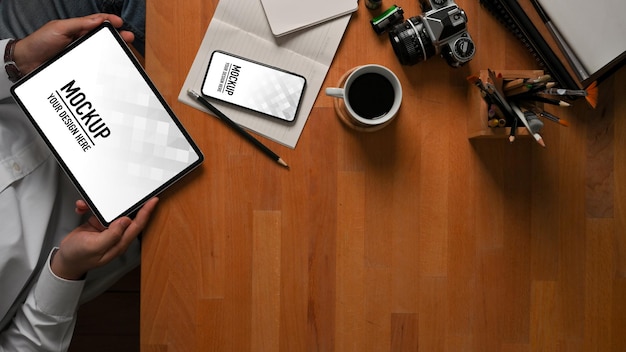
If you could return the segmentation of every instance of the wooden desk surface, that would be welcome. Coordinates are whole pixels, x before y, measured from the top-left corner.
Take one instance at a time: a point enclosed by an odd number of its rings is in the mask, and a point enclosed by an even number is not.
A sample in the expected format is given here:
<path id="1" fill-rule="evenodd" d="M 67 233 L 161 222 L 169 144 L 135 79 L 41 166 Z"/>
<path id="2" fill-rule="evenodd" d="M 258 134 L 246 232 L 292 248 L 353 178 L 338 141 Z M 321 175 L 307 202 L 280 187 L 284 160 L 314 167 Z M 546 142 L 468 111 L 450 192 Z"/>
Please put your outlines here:
<path id="1" fill-rule="evenodd" d="M 332 99 L 320 93 L 298 144 L 294 150 L 263 140 L 290 164 L 291 170 L 282 169 L 214 118 L 175 101 L 218 2 L 214 0 L 148 1 L 146 69 L 207 156 L 203 167 L 166 194 L 144 239 L 141 298 L 141 351 L 418 351 L 622 351 L 626 349 L 626 147 L 626 68 L 601 84 L 600 103 L 594 111 L 581 101 L 572 108 L 550 110 L 569 120 L 570 128 L 547 123 L 543 133 L 547 149 L 527 139 L 510 144 L 500 140 L 467 141 L 466 119 L 476 112 L 469 109 L 467 76 L 483 69 L 536 69 L 532 56 L 475 1 L 457 1 L 468 14 L 470 30 L 479 52 L 468 66 L 454 70 L 437 57 L 410 67 L 399 66 L 386 36 L 376 37 L 369 25 L 371 15 L 361 0 L 323 86 L 333 86 L 347 69 L 369 62 L 389 66 L 401 78 L 405 94 L 400 116 L 393 124 L 376 133 L 358 133 L 342 125 L 332 109 Z M 419 14 L 418 1 L 399 0 L 407 18 Z"/>

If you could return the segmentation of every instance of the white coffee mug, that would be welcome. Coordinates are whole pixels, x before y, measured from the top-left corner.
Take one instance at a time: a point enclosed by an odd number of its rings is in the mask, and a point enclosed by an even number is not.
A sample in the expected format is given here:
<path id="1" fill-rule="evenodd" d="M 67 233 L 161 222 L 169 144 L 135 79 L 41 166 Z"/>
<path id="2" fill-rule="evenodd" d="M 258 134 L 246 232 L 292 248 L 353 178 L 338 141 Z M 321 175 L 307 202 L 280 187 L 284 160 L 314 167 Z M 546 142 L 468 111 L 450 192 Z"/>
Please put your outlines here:
<path id="1" fill-rule="evenodd" d="M 398 114 L 402 99 L 402 91 L 401 84 L 397 76 L 390 70 L 384 66 L 373 64 L 369 64 L 355 68 L 346 79 L 343 87 L 335 88 L 326 88 L 325 92 L 327 95 L 343 99 L 349 117 L 355 125 L 363 127 L 371 127 L 380 126 L 389 122 Z"/>

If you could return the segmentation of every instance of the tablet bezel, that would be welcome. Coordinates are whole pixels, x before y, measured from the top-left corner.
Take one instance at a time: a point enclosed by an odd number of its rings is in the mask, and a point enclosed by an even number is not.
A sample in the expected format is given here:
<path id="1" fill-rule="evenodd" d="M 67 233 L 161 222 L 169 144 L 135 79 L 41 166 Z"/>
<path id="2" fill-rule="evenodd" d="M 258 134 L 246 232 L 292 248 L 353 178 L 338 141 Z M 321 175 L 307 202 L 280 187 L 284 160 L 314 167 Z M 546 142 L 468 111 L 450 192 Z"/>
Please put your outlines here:
<path id="1" fill-rule="evenodd" d="M 101 224 L 106 227 L 117 218 L 125 216 L 132 216 L 146 201 L 162 192 L 198 166 L 205 160 L 201 151 L 153 83 L 131 50 L 121 37 L 115 28 L 108 21 L 104 23 L 72 43 L 55 56 L 13 85 L 10 90 L 12 95 L 49 148 L 64 172 L 70 179 Z M 123 211 L 119 215 L 106 219 L 74 175 L 72 171 L 36 121 L 20 98 L 19 88 L 45 69 L 102 30 L 109 31 L 118 43 L 120 48 L 142 76 L 144 81 L 159 101 L 161 105 L 197 156 L 197 160 L 181 170 L 172 177 L 154 189 L 146 196 L 133 202 L 132 206 Z"/>

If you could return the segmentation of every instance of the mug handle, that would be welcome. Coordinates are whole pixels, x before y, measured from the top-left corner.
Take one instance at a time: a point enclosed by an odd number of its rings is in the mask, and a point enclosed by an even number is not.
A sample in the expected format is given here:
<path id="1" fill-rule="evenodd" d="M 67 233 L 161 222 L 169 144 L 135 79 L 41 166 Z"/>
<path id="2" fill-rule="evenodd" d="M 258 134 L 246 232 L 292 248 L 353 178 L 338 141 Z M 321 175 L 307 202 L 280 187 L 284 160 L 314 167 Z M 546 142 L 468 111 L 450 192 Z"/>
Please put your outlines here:
<path id="1" fill-rule="evenodd" d="M 326 94 L 326 95 L 344 99 L 344 89 L 342 88 L 326 88 L 325 92 Z"/>

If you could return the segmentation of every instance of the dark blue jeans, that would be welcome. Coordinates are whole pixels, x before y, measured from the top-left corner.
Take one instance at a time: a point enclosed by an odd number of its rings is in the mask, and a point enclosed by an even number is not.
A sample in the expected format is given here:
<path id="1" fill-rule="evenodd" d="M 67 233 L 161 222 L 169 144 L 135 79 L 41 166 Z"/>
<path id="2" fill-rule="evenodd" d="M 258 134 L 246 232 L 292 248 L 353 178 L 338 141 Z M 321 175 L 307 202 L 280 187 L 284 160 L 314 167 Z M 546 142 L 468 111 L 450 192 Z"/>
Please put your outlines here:
<path id="1" fill-rule="evenodd" d="M 0 39 L 13 38 L 23 38 L 39 28 L 51 20 L 86 16 L 91 14 L 100 12 L 116 14 L 124 20 L 124 25 L 123 29 L 131 31 L 136 35 L 133 45 L 141 55 L 144 55 L 145 45 L 145 0 L 0 0 Z"/>

